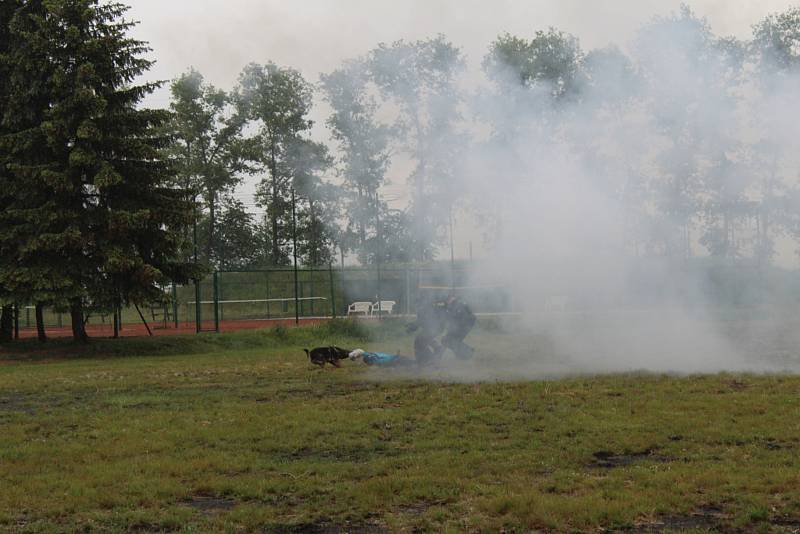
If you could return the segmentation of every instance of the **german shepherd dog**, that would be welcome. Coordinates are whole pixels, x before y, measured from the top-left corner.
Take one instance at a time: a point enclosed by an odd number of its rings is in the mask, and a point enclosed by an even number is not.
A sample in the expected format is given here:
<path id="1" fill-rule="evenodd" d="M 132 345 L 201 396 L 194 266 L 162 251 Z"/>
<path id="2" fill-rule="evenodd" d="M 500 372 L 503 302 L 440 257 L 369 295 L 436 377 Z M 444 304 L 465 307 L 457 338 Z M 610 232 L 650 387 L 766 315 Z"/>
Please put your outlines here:
<path id="1" fill-rule="evenodd" d="M 351 351 L 335 346 L 313 348 L 309 351 L 308 349 L 303 349 L 312 363 L 321 367 L 324 367 L 326 363 L 329 363 L 335 367 L 341 367 L 339 361 L 348 358 Z"/>

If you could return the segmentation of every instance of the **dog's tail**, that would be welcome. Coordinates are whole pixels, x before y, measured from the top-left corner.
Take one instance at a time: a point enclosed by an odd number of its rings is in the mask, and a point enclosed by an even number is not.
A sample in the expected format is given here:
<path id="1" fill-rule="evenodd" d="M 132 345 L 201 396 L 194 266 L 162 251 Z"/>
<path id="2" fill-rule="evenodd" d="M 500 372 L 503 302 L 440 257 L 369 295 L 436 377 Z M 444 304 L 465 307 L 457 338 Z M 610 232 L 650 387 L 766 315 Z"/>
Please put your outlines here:
<path id="1" fill-rule="evenodd" d="M 310 353 L 308 349 L 306 348 L 302 349 L 304 350 L 308 358 L 310 359 Z"/>

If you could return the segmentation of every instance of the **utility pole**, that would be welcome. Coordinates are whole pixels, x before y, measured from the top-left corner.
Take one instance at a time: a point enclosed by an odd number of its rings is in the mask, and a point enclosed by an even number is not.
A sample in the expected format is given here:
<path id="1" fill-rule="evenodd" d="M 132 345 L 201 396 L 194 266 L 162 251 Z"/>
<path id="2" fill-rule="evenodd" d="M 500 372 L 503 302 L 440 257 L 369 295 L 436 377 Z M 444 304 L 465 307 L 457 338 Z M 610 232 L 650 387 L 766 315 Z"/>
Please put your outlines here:
<path id="1" fill-rule="evenodd" d="M 298 293 L 299 289 L 298 278 L 297 247 L 296 218 L 296 198 L 294 186 L 292 186 L 291 191 L 292 213 L 292 228 L 293 250 L 294 282 L 295 310 L 296 325 L 299 325 L 299 297 Z"/>
<path id="2" fill-rule="evenodd" d="M 383 238 L 381 230 L 379 212 L 380 207 L 379 202 L 378 193 L 376 190 L 375 197 L 375 208 L 376 230 L 376 258 L 377 282 L 378 319 L 382 322 L 382 312 L 381 279 L 382 248 L 382 240 Z"/>
<path id="3" fill-rule="evenodd" d="M 201 328 L 201 305 L 200 282 L 198 278 L 195 278 L 195 306 L 196 332 L 200 334 Z M 193 233 L 193 246 L 195 269 L 198 265 L 198 226 L 197 221 L 198 217 L 197 206 L 197 196 L 195 192 L 194 199 L 195 203 L 194 210 Z"/>
<path id="4" fill-rule="evenodd" d="M 451 272 L 451 292 L 455 287 L 455 272 L 454 249 L 454 239 L 453 230 L 454 226 L 452 208 L 451 204 L 449 212 L 449 236 L 450 240 Z"/>

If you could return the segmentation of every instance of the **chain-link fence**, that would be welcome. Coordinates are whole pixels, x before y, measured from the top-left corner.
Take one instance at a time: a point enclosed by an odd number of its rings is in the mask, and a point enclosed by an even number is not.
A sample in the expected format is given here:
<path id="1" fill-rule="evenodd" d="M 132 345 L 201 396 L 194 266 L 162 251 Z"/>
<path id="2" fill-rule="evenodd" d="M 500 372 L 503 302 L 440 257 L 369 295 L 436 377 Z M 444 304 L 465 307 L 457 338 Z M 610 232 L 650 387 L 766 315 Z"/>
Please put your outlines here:
<path id="1" fill-rule="evenodd" d="M 524 302 L 514 302 L 515 292 L 509 287 L 479 284 L 470 276 L 474 271 L 463 266 L 414 266 L 323 268 L 298 269 L 284 268 L 247 271 L 221 271 L 209 275 L 195 284 L 164 286 L 161 302 L 137 307 L 126 307 L 116 312 L 87 308 L 86 326 L 89 334 L 97 337 L 114 335 L 115 314 L 118 333 L 122 335 L 145 335 L 162 331 L 189 333 L 263 327 L 280 322 L 301 322 L 348 316 L 376 319 L 396 315 L 413 315 L 421 295 L 443 298 L 452 292 L 467 302 L 476 314 L 509 314 L 524 310 L 592 312 L 621 308 L 642 309 L 654 303 L 667 301 L 690 307 L 698 305 L 725 311 L 751 310 L 775 305 L 788 310 L 800 302 L 800 280 L 793 271 L 751 269 L 741 265 L 711 265 L 689 265 L 666 282 L 657 270 L 644 265 L 627 273 L 625 292 L 609 296 L 603 293 L 603 287 L 593 288 L 583 284 L 583 292 L 556 284 L 540 284 L 539 290 L 517 293 Z M 70 335 L 71 321 L 69 310 L 46 307 L 43 311 L 43 323 L 49 334 Z M 24 338 L 36 335 L 36 315 L 34 306 L 22 304 L 17 307 L 16 329 Z M 519 282 L 522 287 L 531 280 Z"/>
<path id="2" fill-rule="evenodd" d="M 464 299 L 479 313 L 506 312 L 514 308 L 509 292 L 501 287 L 469 287 L 468 270 L 464 268 L 400 267 L 380 268 L 370 267 L 329 268 L 306 268 L 295 270 L 288 268 L 242 271 L 218 271 L 195 283 L 164 286 L 162 301 L 144 306 L 125 307 L 115 313 L 120 335 L 145 335 L 161 331 L 196 332 L 256 328 L 280 321 L 307 321 L 349 316 L 376 319 L 396 315 L 414 315 L 418 297 L 425 291 L 441 297 L 452 292 Z M 94 336 L 114 335 L 115 312 L 90 310 L 86 322 L 87 331 Z M 68 310 L 44 308 L 44 325 L 49 332 L 71 329 Z M 23 334 L 33 335 L 36 329 L 35 310 L 34 306 L 20 306 L 18 325 Z"/>

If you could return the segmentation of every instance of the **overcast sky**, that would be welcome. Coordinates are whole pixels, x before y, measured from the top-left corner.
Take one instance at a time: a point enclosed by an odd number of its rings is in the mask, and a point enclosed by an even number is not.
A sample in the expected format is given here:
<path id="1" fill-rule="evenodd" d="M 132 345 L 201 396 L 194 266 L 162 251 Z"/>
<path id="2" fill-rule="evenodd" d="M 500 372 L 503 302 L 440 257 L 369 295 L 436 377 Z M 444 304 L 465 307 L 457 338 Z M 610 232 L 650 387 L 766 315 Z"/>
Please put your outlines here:
<path id="1" fill-rule="evenodd" d="M 472 70 L 476 72 L 489 43 L 503 32 L 530 37 L 537 30 L 552 26 L 578 36 L 585 51 L 613 43 L 625 49 L 639 27 L 656 15 L 666 15 L 679 9 L 680 0 L 243 0 L 127 0 L 132 6 L 129 16 L 141 22 L 134 32 L 135 37 L 148 41 L 153 49 L 151 58 L 158 61 L 147 78 L 169 80 L 193 66 L 210 82 L 223 89 L 232 89 L 244 65 L 250 62 L 263 63 L 269 61 L 298 69 L 309 81 L 316 82 L 320 73 L 332 71 L 345 59 L 363 54 L 381 42 L 422 39 L 442 33 L 463 50 Z M 771 13 L 785 10 L 794 4 L 789 0 L 695 0 L 689 4 L 699 16 L 706 17 L 716 34 L 748 38 L 753 24 Z M 468 219 L 457 222 L 456 238 L 457 256 L 464 256 L 477 232 Z M 402 204 L 405 190 L 404 177 L 397 175 L 382 194 Z M 147 101 L 150 106 L 167 106 L 169 101 L 167 90 L 162 90 Z M 254 177 L 241 190 L 237 197 L 251 205 Z M 325 111 L 318 107 L 314 117 L 320 125 L 324 122 Z M 317 137 L 326 133 L 319 127 Z"/>
<path id="2" fill-rule="evenodd" d="M 224 87 L 233 86 L 241 69 L 246 63 L 271 61 L 299 69 L 309 80 L 316 80 L 319 74 L 336 67 L 343 59 L 362 54 L 380 42 L 422 38 L 442 33 L 463 49 L 474 65 L 478 64 L 491 40 L 503 31 L 528 37 L 536 30 L 553 26 L 578 36 L 586 50 L 613 42 L 624 47 L 638 28 L 652 16 L 678 10 L 679 0 L 271 0 L 129 0 L 132 5 L 131 16 L 141 21 L 135 36 L 151 42 L 158 64 L 152 72 L 153 77 L 168 79 L 194 65 L 214 84 Z M 753 24 L 768 14 L 785 9 L 793 4 L 788 0 L 698 0 L 689 3 L 699 15 L 707 18 L 717 34 L 747 37 Z"/>

